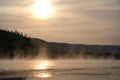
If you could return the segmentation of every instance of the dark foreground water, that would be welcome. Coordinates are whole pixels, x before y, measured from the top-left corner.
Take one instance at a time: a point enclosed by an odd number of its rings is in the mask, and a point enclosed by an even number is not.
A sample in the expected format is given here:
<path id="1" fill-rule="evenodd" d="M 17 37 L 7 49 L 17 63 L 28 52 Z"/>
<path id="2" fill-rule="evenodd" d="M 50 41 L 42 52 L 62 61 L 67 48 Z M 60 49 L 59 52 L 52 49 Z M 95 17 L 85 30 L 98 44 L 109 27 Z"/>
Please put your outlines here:
<path id="1" fill-rule="evenodd" d="M 0 80 L 120 80 L 120 60 L 33 60 L 35 61 L 29 60 L 19 60 L 7 61 L 2 60 L 1 62 L 0 60 Z"/>

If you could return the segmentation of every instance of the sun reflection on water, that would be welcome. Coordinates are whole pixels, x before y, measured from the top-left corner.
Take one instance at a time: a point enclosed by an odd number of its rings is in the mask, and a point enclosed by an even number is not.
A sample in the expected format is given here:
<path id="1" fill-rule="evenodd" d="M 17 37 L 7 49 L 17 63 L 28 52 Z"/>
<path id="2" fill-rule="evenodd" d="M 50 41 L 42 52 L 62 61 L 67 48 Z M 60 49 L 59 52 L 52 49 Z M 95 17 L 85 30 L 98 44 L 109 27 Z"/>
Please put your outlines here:
<path id="1" fill-rule="evenodd" d="M 49 69 L 52 64 L 50 61 L 41 61 L 36 64 L 36 68 L 34 69 L 44 70 Z"/>
<path id="2" fill-rule="evenodd" d="M 45 72 L 40 72 L 39 74 L 35 74 L 35 77 L 46 78 L 52 77 L 52 73 L 47 71 L 43 71 Z"/>
<path id="3" fill-rule="evenodd" d="M 47 60 L 39 60 L 41 61 L 37 61 L 37 63 L 35 65 L 35 69 L 39 70 L 37 71 L 39 72 L 35 73 L 34 74 L 35 77 L 44 78 L 52 77 L 52 72 L 47 69 L 50 69 L 50 66 L 52 66 L 52 62 L 51 62 Z"/>

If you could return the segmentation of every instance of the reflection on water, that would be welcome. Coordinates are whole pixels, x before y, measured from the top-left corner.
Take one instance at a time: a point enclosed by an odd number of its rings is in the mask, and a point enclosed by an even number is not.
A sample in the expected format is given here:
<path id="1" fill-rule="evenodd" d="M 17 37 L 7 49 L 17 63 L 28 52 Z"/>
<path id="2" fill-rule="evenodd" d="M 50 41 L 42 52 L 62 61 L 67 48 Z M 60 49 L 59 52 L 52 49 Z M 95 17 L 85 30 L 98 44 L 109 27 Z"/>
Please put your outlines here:
<path id="1" fill-rule="evenodd" d="M 43 70 L 48 69 L 49 69 L 49 67 L 53 64 L 49 61 L 41 61 L 37 63 L 35 69 Z"/>
<path id="2" fill-rule="evenodd" d="M 36 76 L 34 77 L 46 78 L 52 77 L 52 73 L 47 71 L 43 71 L 43 72 L 33 74 Z"/>
<path id="3" fill-rule="evenodd" d="M 11 61 L 0 61 L 0 80 L 120 80 L 120 60 L 33 60 L 29 61 L 25 60 L 15 60 Z"/>
<path id="4" fill-rule="evenodd" d="M 45 60 L 41 60 L 43 61 L 39 61 L 35 64 L 35 66 L 36 64 L 35 69 L 39 70 L 43 70 L 37 73 L 32 74 L 35 76 L 33 77 L 44 78 L 52 77 L 52 73 L 49 71 L 44 71 L 51 68 L 50 67 L 52 64 L 52 62 Z"/>

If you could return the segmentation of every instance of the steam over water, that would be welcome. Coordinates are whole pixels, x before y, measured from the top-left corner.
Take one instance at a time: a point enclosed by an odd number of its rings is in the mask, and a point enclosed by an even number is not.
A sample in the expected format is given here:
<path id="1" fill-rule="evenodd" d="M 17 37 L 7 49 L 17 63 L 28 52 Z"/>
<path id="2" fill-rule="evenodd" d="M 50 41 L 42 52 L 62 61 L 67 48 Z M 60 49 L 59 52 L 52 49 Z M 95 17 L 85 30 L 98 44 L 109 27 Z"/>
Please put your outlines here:
<path id="1" fill-rule="evenodd" d="M 1 60 L 0 63 L 0 80 L 120 80 L 120 60 L 94 60 L 76 59 L 72 60 L 68 59 L 64 60 L 60 59 L 58 60 L 45 60 L 41 59 L 43 60 Z"/>

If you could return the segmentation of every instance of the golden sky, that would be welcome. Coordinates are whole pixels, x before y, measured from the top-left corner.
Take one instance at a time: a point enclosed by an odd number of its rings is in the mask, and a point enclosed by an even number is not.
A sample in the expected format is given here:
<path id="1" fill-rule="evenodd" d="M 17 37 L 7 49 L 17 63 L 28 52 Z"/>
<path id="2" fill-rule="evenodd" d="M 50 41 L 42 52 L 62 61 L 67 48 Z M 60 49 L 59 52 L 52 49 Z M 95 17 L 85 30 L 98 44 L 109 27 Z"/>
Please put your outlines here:
<path id="1" fill-rule="evenodd" d="M 47 41 L 54 42 L 65 42 L 69 43 L 88 44 L 106 44 L 110 45 L 115 44 L 120 44 L 120 0 L 46 0 L 45 1 L 49 1 L 49 4 L 45 2 L 45 5 L 44 2 L 42 4 L 37 0 L 0 0 L 0 28 L 3 28 L 13 30 L 17 30 L 21 32 L 25 33 L 29 36 L 38 38 L 43 39 Z M 36 7 L 34 9 L 33 6 L 35 6 Z M 44 1 L 44 0 L 41 0 L 41 2 Z"/>

